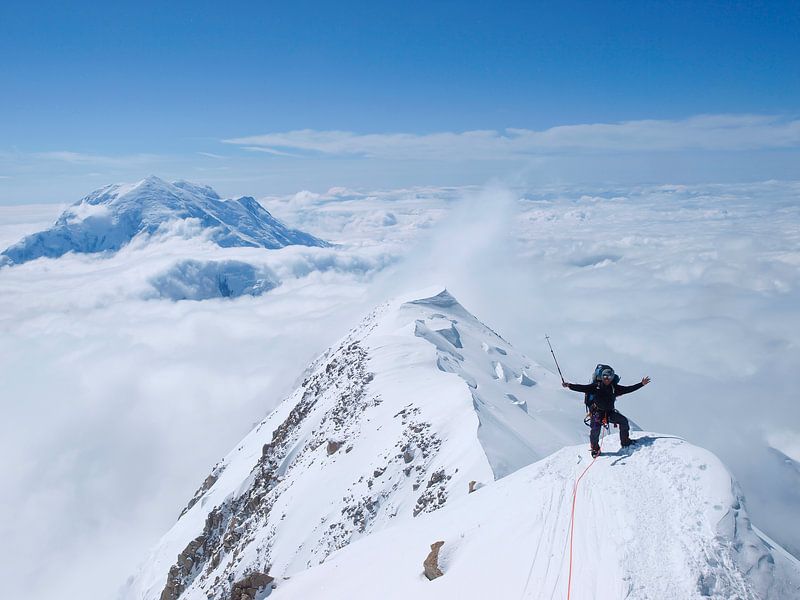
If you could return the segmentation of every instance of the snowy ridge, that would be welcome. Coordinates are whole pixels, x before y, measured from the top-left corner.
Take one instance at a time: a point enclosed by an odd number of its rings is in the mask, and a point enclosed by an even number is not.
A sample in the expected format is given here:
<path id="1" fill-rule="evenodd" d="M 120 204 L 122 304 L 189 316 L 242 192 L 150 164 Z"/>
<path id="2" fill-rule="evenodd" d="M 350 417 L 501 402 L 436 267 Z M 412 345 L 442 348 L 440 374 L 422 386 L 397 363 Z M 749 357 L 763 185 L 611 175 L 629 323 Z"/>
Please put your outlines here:
<path id="1" fill-rule="evenodd" d="M 621 450 L 616 440 L 606 440 L 605 452 L 582 482 L 576 500 L 572 599 L 667 598 L 695 599 L 785 599 L 798 597 L 800 590 L 800 563 L 751 526 L 734 483 L 724 466 L 709 452 L 671 436 L 645 433 L 636 451 Z M 574 482 L 590 460 L 584 446 L 568 447 L 422 519 L 369 536 L 330 557 L 328 562 L 281 583 L 274 598 L 361 598 L 363 589 L 380 590 L 380 598 L 465 598 L 546 599 L 567 597 L 570 511 Z M 446 575 L 429 582 L 422 574 L 421 564 L 431 542 L 444 541 L 438 564 Z"/>
<path id="2" fill-rule="evenodd" d="M 153 234 L 173 222 L 191 220 L 199 231 L 207 234 L 211 240 L 222 247 L 245 246 L 273 249 L 289 245 L 328 246 L 325 242 L 307 233 L 289 228 L 276 219 L 253 198 L 245 197 L 234 200 L 222 200 L 212 188 L 183 181 L 169 183 L 152 176 L 132 185 L 116 184 L 99 189 L 67 208 L 51 228 L 28 236 L 5 250 L 0 257 L 0 264 L 17 264 L 43 257 L 56 258 L 69 252 L 90 253 L 119 250 L 137 236 Z"/>
<path id="3" fill-rule="evenodd" d="M 467 495 L 472 480 L 479 486 L 493 482 L 498 464 L 502 474 L 579 440 L 583 426 L 563 401 L 556 377 L 529 361 L 469 313 L 445 291 L 422 300 L 396 301 L 378 308 L 346 338 L 312 365 L 300 387 L 219 463 L 172 530 L 160 542 L 126 592 L 129 598 L 226 598 L 231 584 L 256 570 L 274 577 L 290 576 L 325 560 L 328 555 L 354 540 L 396 522 L 410 520 L 442 508 L 453 499 Z M 498 363 L 510 374 L 527 377 L 526 383 L 496 375 Z"/>
<path id="4" fill-rule="evenodd" d="M 563 598 L 566 588 L 566 547 L 572 484 L 588 463 L 581 406 L 553 374 L 529 360 L 463 308 L 445 289 L 385 303 L 311 366 L 299 387 L 214 468 L 171 530 L 161 540 L 123 591 L 123 598 L 143 600 L 258 598 L 356 598 L 380 590 L 380 597 Z M 621 452 L 615 439 L 605 441 L 607 455 L 598 460 L 577 497 L 575 598 L 730 598 L 780 598 L 800 588 L 800 568 L 791 557 L 753 531 L 729 474 L 712 454 L 669 436 L 648 435 L 634 453 Z M 420 572 L 429 544 L 445 541 L 440 563 L 446 575 L 429 583 Z"/>

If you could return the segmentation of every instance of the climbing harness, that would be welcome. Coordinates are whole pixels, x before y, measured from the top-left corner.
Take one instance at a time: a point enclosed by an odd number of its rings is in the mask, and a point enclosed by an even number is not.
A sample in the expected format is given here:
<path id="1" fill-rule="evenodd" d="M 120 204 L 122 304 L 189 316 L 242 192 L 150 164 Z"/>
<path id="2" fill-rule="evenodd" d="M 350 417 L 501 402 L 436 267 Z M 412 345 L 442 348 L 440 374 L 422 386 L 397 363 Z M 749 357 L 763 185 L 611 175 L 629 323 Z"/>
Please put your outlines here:
<path id="1" fill-rule="evenodd" d="M 606 432 L 610 431 L 608 420 L 608 411 L 602 411 L 601 427 L 605 428 Z M 587 426 L 591 427 L 592 423 L 592 415 L 593 413 L 592 408 L 589 408 L 586 414 L 583 422 Z M 616 429 L 618 427 L 618 423 L 612 423 Z"/>

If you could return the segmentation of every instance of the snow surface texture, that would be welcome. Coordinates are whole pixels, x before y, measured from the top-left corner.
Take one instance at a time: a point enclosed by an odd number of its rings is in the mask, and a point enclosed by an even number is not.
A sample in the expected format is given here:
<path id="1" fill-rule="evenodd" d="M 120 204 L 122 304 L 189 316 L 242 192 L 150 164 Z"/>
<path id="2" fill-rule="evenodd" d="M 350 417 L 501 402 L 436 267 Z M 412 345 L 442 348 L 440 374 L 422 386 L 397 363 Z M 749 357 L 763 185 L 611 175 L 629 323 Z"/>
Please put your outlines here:
<path id="1" fill-rule="evenodd" d="M 296 245 L 325 247 L 327 243 L 302 231 L 290 229 L 276 219 L 253 198 L 243 197 L 236 200 L 221 200 L 212 188 L 183 181 L 167 183 L 154 175 L 132 185 L 114 184 L 97 190 L 66 209 L 51 228 L 28 236 L 3 251 L 0 260 L 10 264 L 19 264 L 42 257 L 56 258 L 70 252 L 87 253 L 114 252 L 128 244 L 137 236 L 154 234 L 175 221 L 190 221 L 196 224 L 197 234 L 204 232 L 220 247 L 259 247 L 273 249 Z"/>
<path id="2" fill-rule="evenodd" d="M 300 387 L 214 468 L 170 532 L 162 539 L 123 593 L 123 598 L 141 600 L 225 599 L 236 584 L 255 574 L 270 575 L 277 587 L 261 590 L 275 598 L 434 598 L 563 598 L 567 584 L 571 490 L 579 473 L 590 463 L 586 445 L 562 447 L 586 434 L 584 428 L 564 407 L 568 405 L 558 377 L 530 361 L 464 309 L 446 290 L 430 296 L 385 304 L 309 368 Z M 576 524 L 574 598 L 785 598 L 800 591 L 800 563 L 753 531 L 729 473 L 712 454 L 674 437 L 646 433 L 633 453 L 620 450 L 616 440 L 605 440 L 605 453 L 579 491 Z M 439 539 L 446 543 L 439 565 L 446 575 L 430 583 L 421 573 L 428 546 Z M 477 483 L 481 489 L 473 497 L 468 490 Z"/>
<path id="3" fill-rule="evenodd" d="M 643 432 L 635 450 L 622 450 L 616 440 L 605 440 L 604 453 L 581 481 L 576 498 L 571 599 L 736 599 L 795 598 L 800 591 L 800 563 L 752 527 L 728 471 L 712 453 L 671 436 Z M 566 598 L 569 573 L 569 537 L 572 494 L 575 481 L 591 460 L 584 446 L 569 447 L 453 503 L 440 512 L 376 533 L 331 556 L 324 564 L 279 583 L 273 598 L 363 598 L 365 589 L 377 591 L 380 598 L 470 598 L 539 599 Z M 438 563 L 445 576 L 429 582 L 421 573 L 421 559 L 435 540 L 445 541 Z"/>

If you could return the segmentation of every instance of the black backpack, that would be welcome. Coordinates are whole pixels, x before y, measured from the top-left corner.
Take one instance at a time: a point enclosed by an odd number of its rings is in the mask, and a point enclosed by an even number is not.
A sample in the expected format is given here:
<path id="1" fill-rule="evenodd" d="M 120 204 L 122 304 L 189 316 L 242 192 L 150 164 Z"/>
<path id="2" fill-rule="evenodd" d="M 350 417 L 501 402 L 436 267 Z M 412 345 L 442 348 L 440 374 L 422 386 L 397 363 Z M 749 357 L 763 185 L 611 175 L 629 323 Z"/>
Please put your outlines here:
<path id="1" fill-rule="evenodd" d="M 605 370 L 610 370 L 615 374 L 612 380 L 612 384 L 616 384 L 619 382 L 620 378 L 611 366 L 603 364 L 597 364 L 592 377 L 592 382 L 596 387 L 600 385 L 601 374 Z M 591 408 L 592 404 L 594 404 L 594 393 L 585 393 L 584 402 L 588 412 Z"/>

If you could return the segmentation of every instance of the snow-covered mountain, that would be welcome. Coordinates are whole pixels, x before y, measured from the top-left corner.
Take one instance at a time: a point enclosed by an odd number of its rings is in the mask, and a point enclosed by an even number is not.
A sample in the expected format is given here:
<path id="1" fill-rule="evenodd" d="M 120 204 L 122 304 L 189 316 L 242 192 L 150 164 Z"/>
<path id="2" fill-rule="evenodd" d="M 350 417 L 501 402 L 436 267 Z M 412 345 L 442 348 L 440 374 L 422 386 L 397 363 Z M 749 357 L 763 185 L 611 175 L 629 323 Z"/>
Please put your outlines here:
<path id="1" fill-rule="evenodd" d="M 123 591 L 123 598 L 140 600 L 294 598 L 562 598 L 570 585 L 575 598 L 786 598 L 800 591 L 800 564 L 752 527 L 730 475 L 714 456 L 675 437 L 647 434 L 635 452 L 621 452 L 615 439 L 605 440 L 606 455 L 591 464 L 586 446 L 580 398 L 561 389 L 559 378 L 530 360 L 464 309 L 446 290 L 383 304 L 309 368 L 295 391 L 215 466 L 169 532 L 161 539 Z M 421 572 L 430 544 L 442 540 L 439 565 L 445 575 L 429 582 Z M 574 513 L 574 544 L 569 544 L 572 489 L 583 472 Z M 574 559 L 574 574 L 569 578 L 569 555 Z"/>
<path id="2" fill-rule="evenodd" d="M 376 533 L 331 556 L 325 563 L 278 583 L 276 598 L 464 598 L 543 599 L 548 598 L 598 599 L 786 599 L 800 597 L 800 563 L 751 525 L 738 490 L 724 466 L 712 453 L 672 436 L 644 433 L 635 452 L 621 451 L 617 440 L 606 441 L 606 451 L 581 481 L 576 495 L 572 549 L 570 539 L 573 485 L 591 462 L 584 446 L 567 447 L 426 518 Z M 429 582 L 422 574 L 422 563 L 431 544 L 443 540 L 438 563 L 445 576 Z M 381 589 L 379 596 L 363 595 L 363 589 Z"/>
<path id="3" fill-rule="evenodd" d="M 0 263 L 18 264 L 41 257 L 59 257 L 68 252 L 89 253 L 119 250 L 137 236 L 143 234 L 152 234 L 174 222 L 191 220 L 212 240 L 222 247 L 244 246 L 274 249 L 290 245 L 329 246 L 326 242 L 307 233 L 289 228 L 275 218 L 252 197 L 244 197 L 234 200 L 222 200 L 212 188 L 183 181 L 168 183 L 152 175 L 136 184 L 113 184 L 95 191 L 66 209 L 51 228 L 28 236 L 5 250 L 0 257 Z"/>

